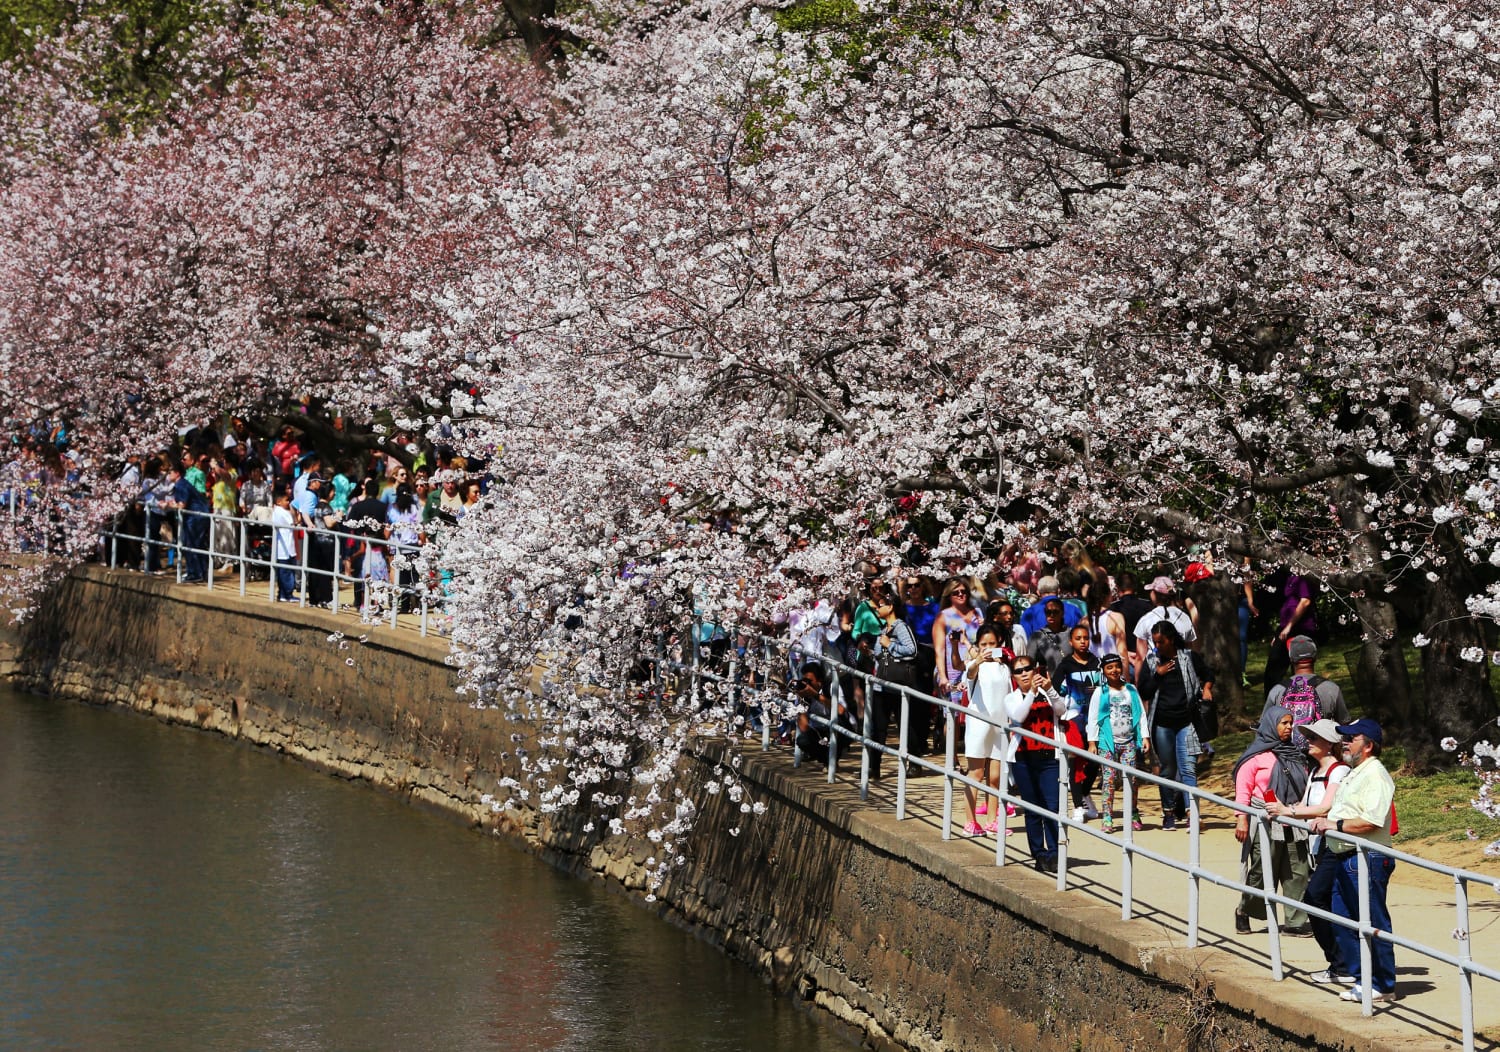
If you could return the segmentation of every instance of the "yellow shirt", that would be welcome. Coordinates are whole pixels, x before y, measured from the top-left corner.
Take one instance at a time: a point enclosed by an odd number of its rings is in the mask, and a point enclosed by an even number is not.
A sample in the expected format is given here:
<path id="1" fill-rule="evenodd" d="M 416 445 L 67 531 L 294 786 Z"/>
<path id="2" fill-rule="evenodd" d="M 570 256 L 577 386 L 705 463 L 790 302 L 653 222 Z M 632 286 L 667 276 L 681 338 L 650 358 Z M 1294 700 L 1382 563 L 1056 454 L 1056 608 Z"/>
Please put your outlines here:
<path id="1" fill-rule="evenodd" d="M 1327 817 L 1331 823 L 1341 819 L 1358 820 L 1374 824 L 1376 830 L 1363 834 L 1352 834 L 1386 846 L 1391 846 L 1390 816 L 1395 786 L 1390 774 L 1379 760 L 1372 757 L 1350 770 L 1339 786 L 1337 795 Z M 1330 849 L 1336 853 L 1346 853 L 1353 850 L 1353 846 L 1334 840 L 1329 840 Z"/>

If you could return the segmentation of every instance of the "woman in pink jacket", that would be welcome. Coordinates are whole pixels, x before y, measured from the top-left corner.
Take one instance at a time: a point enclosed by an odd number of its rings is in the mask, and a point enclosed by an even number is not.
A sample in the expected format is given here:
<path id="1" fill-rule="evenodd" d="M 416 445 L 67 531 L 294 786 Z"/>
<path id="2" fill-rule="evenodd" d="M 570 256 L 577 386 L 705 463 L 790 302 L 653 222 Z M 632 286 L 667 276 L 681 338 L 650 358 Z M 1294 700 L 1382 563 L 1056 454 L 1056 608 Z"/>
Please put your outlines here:
<path id="1" fill-rule="evenodd" d="M 1305 792 L 1309 770 L 1307 755 L 1293 737 L 1293 713 L 1280 705 L 1271 705 L 1264 711 L 1256 736 L 1234 766 L 1235 803 L 1262 809 L 1270 801 L 1299 801 Z M 1269 866 L 1282 895 L 1300 900 L 1310 875 L 1304 832 L 1276 823 L 1270 824 L 1270 859 L 1262 858 L 1258 826 L 1267 819 L 1259 812 L 1254 816 L 1239 812 L 1236 819 L 1236 838 L 1242 845 L 1243 883 L 1250 887 L 1263 887 L 1263 866 Z M 1247 933 L 1250 929 L 1250 918 L 1266 919 L 1266 900 L 1245 892 L 1235 913 L 1236 932 Z M 1283 930 L 1292 935 L 1312 935 L 1306 913 L 1299 909 L 1288 909 Z"/>

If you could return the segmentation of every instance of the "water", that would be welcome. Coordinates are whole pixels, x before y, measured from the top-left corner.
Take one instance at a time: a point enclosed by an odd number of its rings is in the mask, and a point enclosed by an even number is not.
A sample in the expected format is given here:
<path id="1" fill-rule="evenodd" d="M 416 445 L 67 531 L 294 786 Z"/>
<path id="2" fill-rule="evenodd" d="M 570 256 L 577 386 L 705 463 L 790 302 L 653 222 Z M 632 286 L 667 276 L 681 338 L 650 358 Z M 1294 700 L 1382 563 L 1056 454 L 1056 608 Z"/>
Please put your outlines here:
<path id="1" fill-rule="evenodd" d="M 599 886 L 569 878 L 503 842 L 272 755 L 132 715 L 0 692 L 0 1049 L 217 1050 L 697 1050 L 848 1049 L 840 1037 L 715 951 Z"/>

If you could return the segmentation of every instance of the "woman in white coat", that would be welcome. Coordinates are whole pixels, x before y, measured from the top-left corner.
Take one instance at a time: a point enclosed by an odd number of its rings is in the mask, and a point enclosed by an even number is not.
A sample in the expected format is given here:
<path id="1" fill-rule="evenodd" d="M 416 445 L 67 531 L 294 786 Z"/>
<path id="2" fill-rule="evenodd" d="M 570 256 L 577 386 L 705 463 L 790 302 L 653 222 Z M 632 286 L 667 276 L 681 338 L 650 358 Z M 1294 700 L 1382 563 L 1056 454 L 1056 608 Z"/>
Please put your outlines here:
<path id="1" fill-rule="evenodd" d="M 977 792 L 971 784 L 964 787 L 970 816 L 964 832 L 970 836 L 998 832 L 1003 809 L 998 800 L 1002 738 L 1000 728 L 1004 721 L 1003 701 L 1012 689 L 1010 671 L 1004 660 L 1006 652 L 1001 647 L 997 629 L 991 624 L 980 630 L 968 655 L 965 667 L 965 683 L 968 699 L 964 730 L 964 752 L 969 778 L 990 785 L 996 791 L 996 798 L 987 809 L 995 816 L 983 827 L 977 820 Z"/>

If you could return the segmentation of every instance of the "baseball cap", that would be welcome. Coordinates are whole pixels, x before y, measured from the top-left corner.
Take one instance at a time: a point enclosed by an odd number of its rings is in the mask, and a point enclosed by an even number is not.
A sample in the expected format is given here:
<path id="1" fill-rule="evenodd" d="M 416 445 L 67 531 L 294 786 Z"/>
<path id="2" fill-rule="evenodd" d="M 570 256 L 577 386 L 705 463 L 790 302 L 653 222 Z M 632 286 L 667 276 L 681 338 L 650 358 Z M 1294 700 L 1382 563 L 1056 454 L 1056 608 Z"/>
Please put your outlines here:
<path id="1" fill-rule="evenodd" d="M 1362 718 L 1347 725 L 1339 725 L 1335 728 L 1339 734 L 1349 738 L 1359 734 L 1377 744 L 1383 744 L 1383 733 L 1381 727 L 1375 720 L 1368 718 Z"/>

